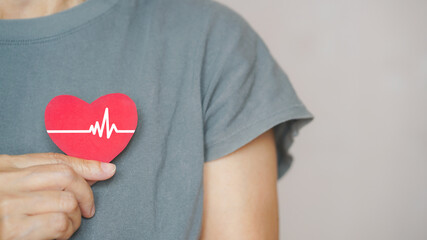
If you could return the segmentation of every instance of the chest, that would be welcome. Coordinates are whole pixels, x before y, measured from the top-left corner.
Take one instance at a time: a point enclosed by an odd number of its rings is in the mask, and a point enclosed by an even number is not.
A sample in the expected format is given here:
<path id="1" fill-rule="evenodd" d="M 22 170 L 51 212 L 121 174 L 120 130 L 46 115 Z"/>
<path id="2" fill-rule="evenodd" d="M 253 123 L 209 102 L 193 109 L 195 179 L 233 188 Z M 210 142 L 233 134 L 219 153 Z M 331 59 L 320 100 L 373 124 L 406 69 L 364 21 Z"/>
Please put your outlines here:
<path id="1" fill-rule="evenodd" d="M 63 94 L 73 95 L 89 103 L 106 94 L 119 92 L 128 95 L 136 104 L 138 111 L 138 123 L 146 137 L 152 140 L 166 135 L 167 129 L 171 129 L 178 124 L 180 129 L 185 128 L 187 135 L 202 130 L 201 122 L 197 123 L 195 119 L 201 119 L 201 108 L 197 81 L 193 78 L 191 66 L 183 64 L 177 64 L 167 60 L 166 53 L 150 54 L 151 49 L 147 50 L 142 46 L 114 47 L 121 50 L 112 50 L 114 43 L 112 39 L 102 44 L 96 44 L 70 43 L 66 41 L 60 44 L 48 44 L 48 45 L 0 48 L 0 114 L 1 118 L 0 127 L 3 136 L 7 136 L 8 141 L 2 143 L 2 150 L 11 153 L 33 151 L 54 150 L 53 146 L 45 133 L 44 120 L 44 111 L 48 103 L 53 97 Z M 137 49 L 131 52 L 128 48 Z"/>

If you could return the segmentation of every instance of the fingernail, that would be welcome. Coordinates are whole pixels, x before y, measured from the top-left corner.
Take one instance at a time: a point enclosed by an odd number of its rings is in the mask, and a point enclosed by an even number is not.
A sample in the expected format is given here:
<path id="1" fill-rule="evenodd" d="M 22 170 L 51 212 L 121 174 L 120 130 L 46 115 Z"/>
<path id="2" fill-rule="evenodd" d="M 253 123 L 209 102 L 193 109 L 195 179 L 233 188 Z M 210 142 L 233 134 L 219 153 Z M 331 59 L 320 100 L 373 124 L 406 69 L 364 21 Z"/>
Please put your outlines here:
<path id="1" fill-rule="evenodd" d="M 102 162 L 101 165 L 102 170 L 105 172 L 109 173 L 113 173 L 116 171 L 116 167 L 115 164 L 107 163 Z"/>
<path id="2" fill-rule="evenodd" d="M 94 204 L 91 210 L 90 215 L 91 217 L 94 216 L 95 212 L 95 206 Z"/>

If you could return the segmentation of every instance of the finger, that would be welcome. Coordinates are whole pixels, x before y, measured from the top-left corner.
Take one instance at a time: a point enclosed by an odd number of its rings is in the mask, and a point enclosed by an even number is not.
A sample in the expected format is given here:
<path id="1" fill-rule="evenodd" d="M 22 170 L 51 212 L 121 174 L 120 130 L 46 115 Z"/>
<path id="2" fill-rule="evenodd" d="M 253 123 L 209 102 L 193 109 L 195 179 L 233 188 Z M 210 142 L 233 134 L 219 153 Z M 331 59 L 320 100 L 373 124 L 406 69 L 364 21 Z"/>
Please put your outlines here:
<path id="1" fill-rule="evenodd" d="M 77 208 L 79 208 L 79 205 L 74 193 L 67 191 L 57 191 L 47 190 L 49 191 L 44 191 L 22 192 L 14 194 L 12 201 L 9 201 L 11 205 L 10 208 L 14 210 L 15 213 L 20 214 L 33 215 L 46 213 L 51 212 L 62 212 L 69 213 L 73 212 Z"/>
<path id="2" fill-rule="evenodd" d="M 42 197 L 47 203 L 36 204 L 37 207 L 23 207 L 27 210 L 25 215 L 32 216 L 41 214 L 52 213 L 65 213 L 71 221 L 72 227 L 73 232 L 79 228 L 81 224 L 81 212 L 78 204 L 75 198 L 73 193 L 66 191 L 43 191 L 39 192 L 31 192 L 30 194 L 36 193 L 37 194 L 46 194 L 47 198 Z M 55 207 L 47 206 L 49 203 Z M 31 204 L 31 200 L 27 203 Z"/>
<path id="3" fill-rule="evenodd" d="M 72 211 L 68 213 L 66 213 L 69 218 L 71 219 L 73 231 L 74 232 L 80 227 L 81 223 L 82 215 L 81 216 L 81 211 L 79 207 L 77 207 Z"/>
<path id="4" fill-rule="evenodd" d="M 91 217 L 94 206 L 94 199 L 92 190 L 86 181 L 70 167 L 64 164 L 49 164 L 45 165 L 40 165 L 21 169 L 18 173 L 22 174 L 18 179 L 14 187 L 19 191 L 31 191 L 54 190 L 62 190 L 72 192 L 77 200 L 80 207 L 81 212 L 84 217 Z"/>
<path id="5" fill-rule="evenodd" d="M 12 160 L 13 156 L 11 155 L 4 154 L 0 154 L 0 168 L 4 169 L 7 168 L 13 167 L 14 165 Z"/>
<path id="6" fill-rule="evenodd" d="M 80 226 L 81 222 L 81 212 L 76 198 L 72 192 L 64 191 L 38 191 L 34 192 L 25 192 L 21 193 L 23 196 L 19 207 L 15 210 L 22 209 L 21 212 L 29 216 L 48 213 L 59 212 L 65 213 L 69 217 L 72 222 L 73 229 L 74 231 Z"/>
<path id="7" fill-rule="evenodd" d="M 91 180 L 89 180 L 87 181 L 90 186 L 94 185 L 97 181 Z"/>
<path id="8" fill-rule="evenodd" d="M 32 153 L 20 155 L 13 155 L 13 161 L 14 165 L 18 168 L 24 168 L 38 165 L 51 164 L 65 164 L 73 168 L 75 172 L 76 172 L 84 178 L 88 180 L 105 180 L 111 177 L 115 174 L 116 168 L 115 164 L 110 163 L 106 163 L 94 160 L 88 160 L 69 156 L 59 153 Z"/>
<path id="9" fill-rule="evenodd" d="M 35 215 L 26 217 L 24 221 L 19 225 L 24 225 L 22 233 L 26 233 L 25 239 L 66 239 L 70 238 L 77 228 L 73 226 L 73 222 L 67 214 L 63 213 L 47 213 L 43 214 Z"/>

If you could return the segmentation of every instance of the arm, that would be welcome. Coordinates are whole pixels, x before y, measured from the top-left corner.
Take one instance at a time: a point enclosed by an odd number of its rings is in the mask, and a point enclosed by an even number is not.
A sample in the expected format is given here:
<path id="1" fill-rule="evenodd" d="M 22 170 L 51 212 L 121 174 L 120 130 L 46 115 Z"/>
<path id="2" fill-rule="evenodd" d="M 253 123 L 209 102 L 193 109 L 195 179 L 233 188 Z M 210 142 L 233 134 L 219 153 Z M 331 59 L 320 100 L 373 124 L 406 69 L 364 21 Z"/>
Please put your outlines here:
<path id="1" fill-rule="evenodd" d="M 239 149 L 232 153 L 217 160 L 205 163 L 204 172 L 204 204 L 201 240 L 220 239 L 247 239 L 278 239 L 278 211 L 277 190 L 276 186 L 277 180 L 277 158 L 273 131 L 270 129 Z"/>

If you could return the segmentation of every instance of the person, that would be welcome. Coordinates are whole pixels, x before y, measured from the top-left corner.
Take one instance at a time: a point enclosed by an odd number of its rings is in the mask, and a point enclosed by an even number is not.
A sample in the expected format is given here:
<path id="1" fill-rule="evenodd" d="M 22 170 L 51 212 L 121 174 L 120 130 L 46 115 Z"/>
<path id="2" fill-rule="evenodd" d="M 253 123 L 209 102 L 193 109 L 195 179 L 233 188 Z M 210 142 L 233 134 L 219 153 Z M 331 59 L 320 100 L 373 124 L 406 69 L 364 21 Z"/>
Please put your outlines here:
<path id="1" fill-rule="evenodd" d="M 272 56 L 262 39 L 240 15 L 222 4 L 209 0 L 79 0 L 69 1 L 25 0 L 21 1 L 3 0 L 0 4 L 0 184 L 0 239 L 237 239 L 278 239 L 278 208 L 276 182 L 290 167 L 292 156 L 288 151 L 299 130 L 314 118 L 297 95 L 287 76 Z M 128 146 L 110 163 L 67 156 L 49 138 L 44 125 L 44 111 L 48 102 L 57 95 L 67 94 L 76 96 L 89 103 L 104 95 L 118 92 L 128 95 L 136 103 L 138 114 L 138 126 Z"/>

